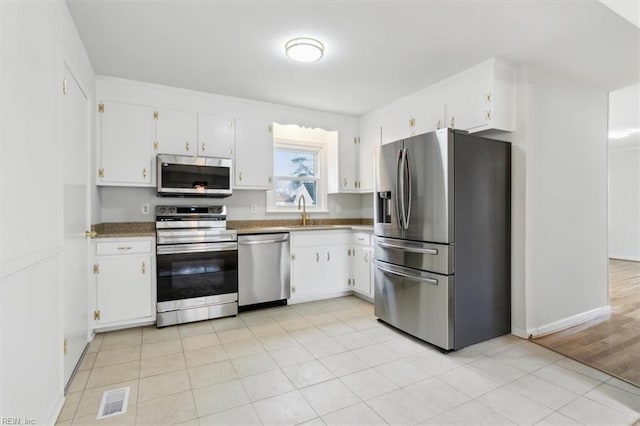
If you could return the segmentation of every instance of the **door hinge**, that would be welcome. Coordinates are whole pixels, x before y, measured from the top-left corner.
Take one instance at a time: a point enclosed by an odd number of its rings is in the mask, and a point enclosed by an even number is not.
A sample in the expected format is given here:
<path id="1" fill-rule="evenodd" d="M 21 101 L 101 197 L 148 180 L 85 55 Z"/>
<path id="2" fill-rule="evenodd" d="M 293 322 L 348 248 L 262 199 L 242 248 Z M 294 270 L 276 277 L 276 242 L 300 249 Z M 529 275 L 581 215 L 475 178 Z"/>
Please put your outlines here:
<path id="1" fill-rule="evenodd" d="M 492 96 L 491 92 L 487 92 L 485 95 L 485 101 L 487 102 L 491 102 L 492 98 Z"/>
<path id="2" fill-rule="evenodd" d="M 67 93 L 67 80 L 65 79 L 63 79 L 62 84 L 62 91 L 63 95 L 66 95 Z"/>
<path id="3" fill-rule="evenodd" d="M 98 112 L 100 113 L 104 113 L 104 104 L 102 103 L 101 102 L 98 106 Z"/>
<path id="4" fill-rule="evenodd" d="M 64 338 L 63 345 L 63 353 L 66 355 L 68 351 L 68 339 L 66 338 Z"/>
<path id="5" fill-rule="evenodd" d="M 415 126 L 415 117 L 414 119 L 413 117 L 409 119 L 409 126 L 410 128 L 414 128 Z"/>
<path id="6" fill-rule="evenodd" d="M 485 116 L 486 120 L 491 120 L 492 118 L 492 112 L 493 111 L 490 110 L 486 111 Z"/>
<path id="7" fill-rule="evenodd" d="M 98 265 L 97 263 L 93 265 L 93 272 L 94 274 L 98 274 L 100 272 L 99 263 Z"/>
<path id="8" fill-rule="evenodd" d="M 101 314 L 100 310 L 94 310 L 93 314 L 94 320 L 100 320 L 101 316 Z"/>
<path id="9" fill-rule="evenodd" d="M 103 178 L 104 178 L 104 170 L 103 168 L 99 168 L 98 173 L 98 177 Z"/>
<path id="10" fill-rule="evenodd" d="M 273 129 L 272 125 L 269 125 L 268 128 L 269 133 L 273 133 Z"/>
<path id="11" fill-rule="evenodd" d="M 295 261 L 295 258 L 296 260 L 295 254 L 292 254 L 291 256 L 291 260 L 294 261 Z"/>
<path id="12" fill-rule="evenodd" d="M 291 288 L 291 292 L 294 293 L 296 292 L 296 290 L 295 286 L 292 286 Z"/>
<path id="13" fill-rule="evenodd" d="M 153 148 L 156 152 L 158 149 L 158 147 L 159 145 L 157 141 L 153 143 Z"/>
<path id="14" fill-rule="evenodd" d="M 159 113 L 158 111 L 154 111 L 153 114 L 153 119 L 158 120 L 159 118 Z"/>

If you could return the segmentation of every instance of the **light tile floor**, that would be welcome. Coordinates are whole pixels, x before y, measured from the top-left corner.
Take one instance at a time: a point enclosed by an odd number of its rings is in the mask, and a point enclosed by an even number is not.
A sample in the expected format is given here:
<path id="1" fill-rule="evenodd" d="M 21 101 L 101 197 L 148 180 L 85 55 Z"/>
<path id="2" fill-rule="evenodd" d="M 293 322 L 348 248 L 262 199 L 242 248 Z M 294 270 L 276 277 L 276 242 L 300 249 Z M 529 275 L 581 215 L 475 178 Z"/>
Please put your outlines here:
<path id="1" fill-rule="evenodd" d="M 476 425 L 526 424 L 557 425 L 581 424 L 630 425 L 640 419 L 640 389 L 524 340 L 507 335 L 445 355 L 433 348 L 376 321 L 371 304 L 353 296 L 251 312 L 234 317 L 158 329 L 154 327 L 137 328 L 96 335 L 72 383 L 57 425 L 105 424 L 264 425 L 278 424 L 333 425 L 421 424 Z M 127 414 L 98 421 L 96 416 L 103 391 L 130 386 Z"/>

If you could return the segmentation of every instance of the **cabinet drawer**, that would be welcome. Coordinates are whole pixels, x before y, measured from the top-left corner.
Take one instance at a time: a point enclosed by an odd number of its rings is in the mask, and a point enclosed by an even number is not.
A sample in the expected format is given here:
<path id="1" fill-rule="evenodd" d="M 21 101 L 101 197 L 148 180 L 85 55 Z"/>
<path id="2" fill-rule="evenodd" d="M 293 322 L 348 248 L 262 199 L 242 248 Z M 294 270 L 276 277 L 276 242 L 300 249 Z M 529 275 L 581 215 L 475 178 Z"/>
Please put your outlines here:
<path id="1" fill-rule="evenodd" d="M 370 244 L 371 234 L 364 232 L 355 232 L 351 234 L 352 244 L 357 245 L 369 246 Z"/>
<path id="2" fill-rule="evenodd" d="M 307 231 L 291 233 L 291 241 L 292 247 L 313 247 L 335 245 L 348 245 L 350 242 L 350 231 L 346 230 L 347 231 Z"/>
<path id="3" fill-rule="evenodd" d="M 121 241 L 103 242 L 97 243 L 96 252 L 97 255 L 116 255 L 121 254 L 144 253 L 151 253 L 152 247 L 151 241 L 130 241 Z"/>

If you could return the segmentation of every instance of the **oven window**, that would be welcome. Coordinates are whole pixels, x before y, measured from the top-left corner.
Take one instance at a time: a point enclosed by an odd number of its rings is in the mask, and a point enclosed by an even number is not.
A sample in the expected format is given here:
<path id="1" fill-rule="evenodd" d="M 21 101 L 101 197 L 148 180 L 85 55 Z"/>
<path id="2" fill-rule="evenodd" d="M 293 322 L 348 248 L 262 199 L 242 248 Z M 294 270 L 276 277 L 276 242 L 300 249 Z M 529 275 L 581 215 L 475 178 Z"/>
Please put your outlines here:
<path id="1" fill-rule="evenodd" d="M 231 293 L 236 293 L 238 289 L 237 278 L 237 250 L 199 253 L 169 254 L 157 255 L 157 301 L 160 302 Z"/>
<path id="2" fill-rule="evenodd" d="M 197 189 L 201 190 L 212 189 L 216 189 L 227 190 L 231 187 L 230 182 L 230 167 L 186 165 L 182 164 L 171 164 L 163 163 L 161 168 L 162 178 L 162 185 L 164 188 L 183 189 Z"/>

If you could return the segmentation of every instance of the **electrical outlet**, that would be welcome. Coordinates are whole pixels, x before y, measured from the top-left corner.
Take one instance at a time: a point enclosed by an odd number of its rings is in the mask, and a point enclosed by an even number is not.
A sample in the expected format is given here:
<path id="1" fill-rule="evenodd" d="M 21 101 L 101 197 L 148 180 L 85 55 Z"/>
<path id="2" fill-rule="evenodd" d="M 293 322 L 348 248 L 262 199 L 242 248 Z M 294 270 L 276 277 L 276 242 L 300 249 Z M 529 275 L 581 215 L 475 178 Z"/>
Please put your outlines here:
<path id="1" fill-rule="evenodd" d="M 257 204 L 253 203 L 250 206 L 250 213 L 252 214 L 256 214 L 257 212 Z"/>
<path id="2" fill-rule="evenodd" d="M 148 203 L 143 203 L 142 206 L 142 214 L 144 214 L 146 215 L 150 214 L 150 207 Z"/>

